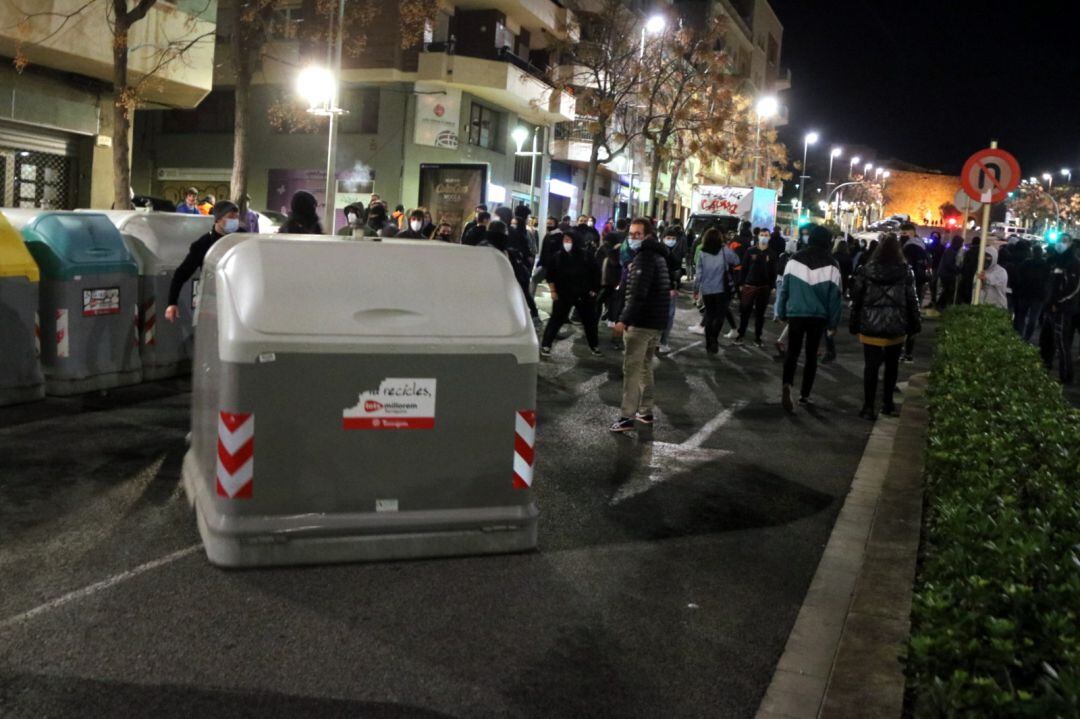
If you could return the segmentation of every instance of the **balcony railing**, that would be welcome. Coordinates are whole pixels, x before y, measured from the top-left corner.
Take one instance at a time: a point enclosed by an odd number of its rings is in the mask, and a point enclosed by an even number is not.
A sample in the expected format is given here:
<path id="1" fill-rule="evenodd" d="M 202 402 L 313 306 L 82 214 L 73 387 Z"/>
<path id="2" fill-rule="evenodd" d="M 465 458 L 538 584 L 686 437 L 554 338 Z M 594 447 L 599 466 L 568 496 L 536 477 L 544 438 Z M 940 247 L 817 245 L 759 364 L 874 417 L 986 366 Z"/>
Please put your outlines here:
<path id="1" fill-rule="evenodd" d="M 513 65 L 529 75 L 543 82 L 550 84 L 549 76 L 545 71 L 513 53 L 508 45 L 498 49 L 495 58 L 485 57 L 477 55 L 463 55 L 484 59 L 493 59 Z M 452 55 L 456 54 L 456 41 L 452 38 L 446 41 L 426 43 L 423 47 L 423 52 L 442 53 Z"/>
<path id="2" fill-rule="evenodd" d="M 589 129 L 589 120 L 586 118 L 571 122 L 563 122 L 555 125 L 554 134 L 555 141 L 574 141 L 592 143 L 592 134 Z"/>

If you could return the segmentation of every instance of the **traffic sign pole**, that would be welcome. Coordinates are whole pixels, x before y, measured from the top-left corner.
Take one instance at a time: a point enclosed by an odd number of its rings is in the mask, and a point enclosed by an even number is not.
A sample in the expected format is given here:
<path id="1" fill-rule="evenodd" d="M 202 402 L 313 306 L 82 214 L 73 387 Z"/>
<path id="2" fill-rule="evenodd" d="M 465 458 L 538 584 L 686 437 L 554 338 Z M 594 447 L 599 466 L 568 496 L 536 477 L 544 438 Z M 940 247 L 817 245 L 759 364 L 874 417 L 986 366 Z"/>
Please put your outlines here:
<path id="1" fill-rule="evenodd" d="M 984 270 L 986 247 L 990 218 L 990 203 L 986 202 L 983 207 L 981 233 L 979 245 L 979 254 L 977 260 L 977 269 L 972 300 L 972 305 L 979 305 L 981 298 L 982 281 L 981 276 Z M 992 140 L 990 145 L 991 149 L 997 149 L 997 140 Z"/>

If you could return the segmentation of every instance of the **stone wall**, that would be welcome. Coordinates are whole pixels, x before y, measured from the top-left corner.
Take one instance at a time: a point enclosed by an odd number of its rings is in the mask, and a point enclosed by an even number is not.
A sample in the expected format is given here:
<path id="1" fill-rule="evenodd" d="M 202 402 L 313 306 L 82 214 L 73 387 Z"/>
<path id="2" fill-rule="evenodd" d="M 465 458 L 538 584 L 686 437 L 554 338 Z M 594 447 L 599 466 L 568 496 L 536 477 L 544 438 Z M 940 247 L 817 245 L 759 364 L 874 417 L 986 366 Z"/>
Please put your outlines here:
<path id="1" fill-rule="evenodd" d="M 885 216 L 896 214 L 909 214 L 913 222 L 922 223 L 928 215 L 934 224 L 940 221 L 940 206 L 947 202 L 952 203 L 954 196 L 960 185 L 958 176 L 900 171 L 892 171 L 885 187 Z"/>

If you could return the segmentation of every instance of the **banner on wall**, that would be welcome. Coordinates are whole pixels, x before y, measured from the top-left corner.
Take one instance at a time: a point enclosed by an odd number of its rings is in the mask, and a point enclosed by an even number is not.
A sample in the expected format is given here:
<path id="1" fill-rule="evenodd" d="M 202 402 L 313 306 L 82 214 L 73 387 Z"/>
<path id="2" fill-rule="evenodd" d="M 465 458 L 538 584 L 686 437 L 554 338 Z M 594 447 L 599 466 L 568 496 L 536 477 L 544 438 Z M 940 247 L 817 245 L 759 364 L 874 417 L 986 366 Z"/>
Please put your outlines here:
<path id="1" fill-rule="evenodd" d="M 267 210 L 289 215 L 292 196 L 298 191 L 303 190 L 313 194 L 317 200 L 319 216 L 323 218 L 325 211 L 325 195 L 326 173 L 325 169 L 271 169 L 268 173 Z M 337 180 L 335 202 L 338 228 L 345 224 L 344 207 L 355 202 L 362 202 L 366 207 L 374 190 L 374 170 L 358 163 L 353 168 L 336 170 L 335 174 Z"/>
<path id="2" fill-rule="evenodd" d="M 414 144 L 450 149 L 457 149 L 459 142 L 460 111 L 462 90 L 417 81 L 415 85 L 416 97 L 416 116 L 414 124 Z"/>
<path id="3" fill-rule="evenodd" d="M 467 219 L 472 213 L 476 205 L 486 203 L 487 194 L 488 165 L 484 164 L 421 164 L 419 182 L 419 205 L 428 208 L 435 222 L 448 222 L 453 228 L 455 237 L 460 235 Z"/>

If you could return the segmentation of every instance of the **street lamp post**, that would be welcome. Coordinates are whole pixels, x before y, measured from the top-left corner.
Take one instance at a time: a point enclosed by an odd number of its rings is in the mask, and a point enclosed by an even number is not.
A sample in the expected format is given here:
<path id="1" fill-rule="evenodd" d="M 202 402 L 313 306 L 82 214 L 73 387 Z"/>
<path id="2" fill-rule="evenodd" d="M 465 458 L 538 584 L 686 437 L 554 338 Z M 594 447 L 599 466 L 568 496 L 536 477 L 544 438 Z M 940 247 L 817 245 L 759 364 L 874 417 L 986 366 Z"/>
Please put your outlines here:
<path id="1" fill-rule="evenodd" d="M 640 44 L 639 59 L 643 58 L 645 49 L 645 40 L 646 32 L 654 35 L 663 32 L 666 26 L 666 18 L 662 15 L 658 14 L 650 17 L 641 28 Z"/>
<path id="2" fill-rule="evenodd" d="M 854 175 L 853 174 L 853 170 L 854 166 L 860 162 L 861 158 L 858 156 L 853 156 L 849 162 L 849 172 L 848 179 L 852 179 Z"/>
<path id="3" fill-rule="evenodd" d="M 342 58 L 343 26 L 345 0 L 339 0 L 337 19 L 337 32 L 335 38 L 334 17 L 330 17 L 330 38 L 333 38 L 333 63 L 330 68 L 309 67 L 302 71 L 298 78 L 298 87 L 301 95 L 305 97 L 309 104 L 308 113 L 328 117 L 328 143 L 325 191 L 325 220 L 329 228 L 329 234 L 336 234 L 336 158 L 338 127 L 337 118 L 346 112 L 337 105 Z"/>
<path id="4" fill-rule="evenodd" d="M 833 169 L 835 158 L 842 156 L 842 148 L 835 147 L 830 150 L 829 168 L 826 185 L 826 191 L 829 192 L 834 184 L 832 180 Z M 826 215 L 828 220 L 828 210 L 826 207 Z"/>
<path id="5" fill-rule="evenodd" d="M 536 170 L 536 162 L 537 156 L 543 153 L 537 151 L 537 141 L 538 129 L 532 130 L 532 148 L 530 152 L 523 152 L 522 148 L 531 131 L 519 124 L 511 133 L 512 138 L 515 142 L 517 147 L 516 156 L 527 156 L 531 158 L 530 163 L 529 198 L 529 208 L 532 213 L 532 207 L 535 200 L 534 194 Z"/>
<path id="6" fill-rule="evenodd" d="M 1067 168 L 1062 168 L 1060 171 L 1061 175 L 1067 178 L 1067 183 L 1071 185 L 1071 169 Z"/>
<path id="7" fill-rule="evenodd" d="M 806 173 L 807 168 L 808 150 L 809 145 L 814 144 L 819 140 L 819 134 L 813 131 L 808 133 L 804 137 L 804 154 L 802 168 L 802 174 L 800 178 L 799 207 L 799 220 L 801 221 L 804 204 L 804 196 L 806 181 L 809 177 Z"/>
<path id="8" fill-rule="evenodd" d="M 1048 181 L 1048 190 L 1052 190 L 1053 182 L 1053 175 L 1049 173 L 1045 173 L 1044 173 L 1041 178 Z"/>

